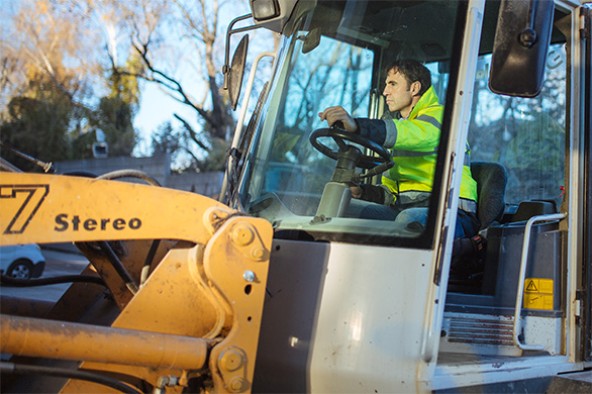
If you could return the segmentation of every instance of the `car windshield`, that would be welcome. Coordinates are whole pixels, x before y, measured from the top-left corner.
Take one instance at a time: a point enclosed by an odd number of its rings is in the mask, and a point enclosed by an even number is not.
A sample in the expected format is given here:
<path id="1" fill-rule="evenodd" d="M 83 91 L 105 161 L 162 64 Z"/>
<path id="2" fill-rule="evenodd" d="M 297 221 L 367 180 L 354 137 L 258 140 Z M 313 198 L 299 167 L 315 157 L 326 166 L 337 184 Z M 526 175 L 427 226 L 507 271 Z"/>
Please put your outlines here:
<path id="1" fill-rule="evenodd" d="M 316 239 L 324 239 L 383 244 L 403 240 L 402 244 L 430 244 L 432 232 L 394 225 L 394 220 L 379 220 L 360 217 L 357 206 L 361 200 L 351 199 L 345 190 L 353 183 L 381 183 L 381 176 L 341 180 L 335 159 L 313 147 L 310 140 L 312 132 L 329 126 L 317 115 L 327 107 L 340 105 L 354 117 L 373 118 L 386 118 L 390 115 L 382 95 L 385 86 L 386 66 L 398 59 L 411 59 L 419 61 L 429 69 L 435 93 L 444 107 L 450 77 L 449 73 L 457 27 L 460 2 L 437 1 L 419 2 L 358 2 L 324 1 L 302 15 L 292 33 L 286 36 L 280 63 L 277 68 L 267 100 L 262 109 L 262 119 L 255 132 L 240 186 L 241 203 L 250 214 L 266 218 L 274 224 L 276 230 L 309 235 Z M 341 148 L 332 137 L 322 137 L 318 141 L 330 151 L 339 153 Z M 371 151 L 357 145 L 361 153 L 372 155 Z M 342 185 L 327 189 L 331 180 Z M 369 170 L 357 168 L 356 175 Z M 434 209 L 430 209 L 430 218 L 434 215 Z"/>

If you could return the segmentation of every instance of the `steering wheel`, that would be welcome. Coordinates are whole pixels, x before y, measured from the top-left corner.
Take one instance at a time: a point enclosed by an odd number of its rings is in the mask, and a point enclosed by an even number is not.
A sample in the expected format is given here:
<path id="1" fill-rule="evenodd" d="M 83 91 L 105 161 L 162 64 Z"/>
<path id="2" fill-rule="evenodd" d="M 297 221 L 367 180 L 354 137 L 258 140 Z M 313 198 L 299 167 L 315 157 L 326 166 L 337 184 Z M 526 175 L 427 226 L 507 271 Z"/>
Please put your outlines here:
<path id="1" fill-rule="evenodd" d="M 338 161 L 338 167 L 340 161 L 348 158 L 355 161 L 355 166 L 369 170 L 363 174 L 355 176 L 360 179 L 380 174 L 393 166 L 394 164 L 387 149 L 373 141 L 356 133 L 346 131 L 343 129 L 334 125 L 330 128 L 321 128 L 312 132 L 309 139 L 313 147 L 325 155 L 333 159 Z M 334 150 L 319 142 L 319 138 L 330 137 L 337 143 L 338 150 Z M 364 154 L 361 150 L 354 146 L 346 143 L 346 141 L 356 144 L 368 149 L 373 153 L 379 156 Z"/>

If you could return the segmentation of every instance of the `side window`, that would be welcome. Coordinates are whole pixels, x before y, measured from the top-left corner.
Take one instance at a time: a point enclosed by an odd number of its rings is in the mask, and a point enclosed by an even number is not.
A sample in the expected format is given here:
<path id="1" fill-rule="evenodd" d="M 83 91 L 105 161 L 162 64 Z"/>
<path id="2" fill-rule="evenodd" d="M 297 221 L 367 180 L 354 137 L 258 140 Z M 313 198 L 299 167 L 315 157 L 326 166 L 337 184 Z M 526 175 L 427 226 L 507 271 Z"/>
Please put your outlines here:
<path id="1" fill-rule="evenodd" d="M 566 50 L 564 42 L 551 45 L 545 71 L 544 85 L 539 96 L 532 98 L 524 98 L 504 96 L 492 93 L 488 87 L 489 67 L 491 63 L 491 55 L 480 56 L 474 88 L 474 101 L 469 132 L 469 142 L 471 146 L 472 161 L 500 162 L 506 168 L 508 179 L 505 198 L 508 204 L 516 204 L 525 200 L 552 200 L 560 204 L 564 182 L 564 160 L 566 120 Z"/>

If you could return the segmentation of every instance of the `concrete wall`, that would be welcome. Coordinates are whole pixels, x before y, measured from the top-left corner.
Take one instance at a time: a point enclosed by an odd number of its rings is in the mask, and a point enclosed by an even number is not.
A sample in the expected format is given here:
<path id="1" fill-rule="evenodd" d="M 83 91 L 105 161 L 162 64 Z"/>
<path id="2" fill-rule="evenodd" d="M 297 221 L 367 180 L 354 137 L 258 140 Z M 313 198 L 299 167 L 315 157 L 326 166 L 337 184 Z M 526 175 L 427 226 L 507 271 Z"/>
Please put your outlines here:
<path id="1" fill-rule="evenodd" d="M 194 173 L 173 174 L 168 177 L 166 186 L 170 188 L 198 193 L 205 196 L 217 198 L 220 192 L 223 179 L 223 172 L 218 172 Z"/>
<path id="2" fill-rule="evenodd" d="M 223 176 L 222 172 L 193 173 L 173 174 L 170 170 L 170 157 L 165 155 L 147 158 L 117 157 L 108 158 L 57 162 L 54 164 L 58 174 L 79 174 L 88 173 L 97 176 L 119 170 L 128 169 L 137 170 L 145 173 L 156 180 L 163 186 L 175 189 L 193 192 L 210 197 L 216 196 L 220 193 Z"/>

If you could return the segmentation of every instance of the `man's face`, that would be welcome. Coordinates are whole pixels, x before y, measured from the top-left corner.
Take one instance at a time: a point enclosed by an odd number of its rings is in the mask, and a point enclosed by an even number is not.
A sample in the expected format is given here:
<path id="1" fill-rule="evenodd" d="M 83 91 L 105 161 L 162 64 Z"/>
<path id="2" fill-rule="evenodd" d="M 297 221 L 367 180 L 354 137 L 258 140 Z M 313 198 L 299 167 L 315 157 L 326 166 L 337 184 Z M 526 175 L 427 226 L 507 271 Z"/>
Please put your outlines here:
<path id="1" fill-rule="evenodd" d="M 407 117 L 411 111 L 415 103 L 413 98 L 412 89 L 410 89 L 410 85 L 401 73 L 397 71 L 390 70 L 387 75 L 385 86 L 383 93 L 386 99 L 386 104 L 391 112 L 399 111 L 403 117 Z"/>

